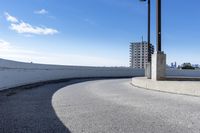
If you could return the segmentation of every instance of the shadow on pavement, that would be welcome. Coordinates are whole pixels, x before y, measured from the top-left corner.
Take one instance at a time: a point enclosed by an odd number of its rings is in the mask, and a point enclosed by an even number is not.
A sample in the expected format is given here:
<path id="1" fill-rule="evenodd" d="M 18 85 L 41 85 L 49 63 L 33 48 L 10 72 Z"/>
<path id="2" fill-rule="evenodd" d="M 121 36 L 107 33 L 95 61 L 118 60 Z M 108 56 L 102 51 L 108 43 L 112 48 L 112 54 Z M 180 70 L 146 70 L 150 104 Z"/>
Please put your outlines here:
<path id="1" fill-rule="evenodd" d="M 60 120 L 57 116 L 52 105 L 52 97 L 55 92 L 63 87 L 77 83 L 94 80 L 105 79 L 116 79 L 111 77 L 94 78 L 70 79 L 50 81 L 16 87 L 6 90 L 0 92 L 0 133 L 70 133 L 70 131 Z M 124 77 L 117 77 L 120 78 L 126 78 Z"/>
<path id="2" fill-rule="evenodd" d="M 19 89 L 14 90 L 11 92 L 0 92 L 0 133 L 70 133 L 70 130 L 64 125 L 63 124 L 56 115 L 51 103 L 52 97 L 55 92 L 61 88 L 74 83 L 86 81 L 87 80 L 74 80 L 63 83 L 51 84 L 50 84 L 30 89 Z"/>

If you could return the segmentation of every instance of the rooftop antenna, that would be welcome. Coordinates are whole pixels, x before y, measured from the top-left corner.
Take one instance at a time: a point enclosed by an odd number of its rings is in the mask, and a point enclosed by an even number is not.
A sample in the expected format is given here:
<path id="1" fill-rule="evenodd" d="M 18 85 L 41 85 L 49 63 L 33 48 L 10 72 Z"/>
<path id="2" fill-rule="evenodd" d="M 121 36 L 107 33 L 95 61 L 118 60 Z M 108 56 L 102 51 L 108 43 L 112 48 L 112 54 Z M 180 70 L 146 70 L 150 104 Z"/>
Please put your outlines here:
<path id="1" fill-rule="evenodd" d="M 143 43 L 143 35 L 142 37 L 142 45 Z"/>

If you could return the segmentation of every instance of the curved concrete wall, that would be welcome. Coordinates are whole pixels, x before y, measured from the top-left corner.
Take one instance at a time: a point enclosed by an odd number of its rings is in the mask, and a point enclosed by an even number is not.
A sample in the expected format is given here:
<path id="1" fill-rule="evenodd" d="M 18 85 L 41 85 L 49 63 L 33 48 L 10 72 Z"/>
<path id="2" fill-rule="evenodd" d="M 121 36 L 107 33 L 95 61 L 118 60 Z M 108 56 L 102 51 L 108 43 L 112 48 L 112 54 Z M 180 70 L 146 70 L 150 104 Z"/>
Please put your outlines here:
<path id="1" fill-rule="evenodd" d="M 1 59 L 0 60 L 0 90 L 6 89 L 12 87 L 28 84 L 33 83 L 50 80 L 65 79 L 70 78 L 74 78 L 95 77 L 125 77 L 140 76 L 144 76 L 144 70 L 142 69 L 136 69 L 121 67 L 93 67 L 73 66 L 69 66 L 49 65 L 35 64 L 29 63 L 25 63 L 12 61 Z"/>
<path id="2" fill-rule="evenodd" d="M 173 76 L 188 77 L 200 77 L 200 70 L 183 70 L 173 69 L 170 69 L 166 70 L 166 75 L 169 76 Z"/>

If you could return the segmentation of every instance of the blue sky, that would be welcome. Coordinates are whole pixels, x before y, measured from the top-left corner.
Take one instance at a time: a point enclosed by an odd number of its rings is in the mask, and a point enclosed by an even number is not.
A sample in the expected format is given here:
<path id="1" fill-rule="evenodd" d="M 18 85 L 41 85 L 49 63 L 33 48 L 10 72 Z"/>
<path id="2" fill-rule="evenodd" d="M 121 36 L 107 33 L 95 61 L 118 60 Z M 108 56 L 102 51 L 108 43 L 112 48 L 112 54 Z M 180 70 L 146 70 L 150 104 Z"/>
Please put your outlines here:
<path id="1" fill-rule="evenodd" d="M 139 0 L 56 0 L 2 0 L 0 6 L 0 58 L 29 62 L 52 64 L 77 65 L 108 66 L 129 66 L 129 42 L 136 41 L 141 41 L 142 35 L 146 39 L 147 19 L 147 4 L 139 2 Z M 167 64 L 176 61 L 180 64 L 184 62 L 190 62 L 194 64 L 200 64 L 200 44 L 200 17 L 199 0 L 183 0 L 162 0 L 163 12 L 162 10 L 163 19 L 162 17 L 163 49 L 167 55 Z M 155 0 L 152 0 L 152 42 L 155 46 Z"/>

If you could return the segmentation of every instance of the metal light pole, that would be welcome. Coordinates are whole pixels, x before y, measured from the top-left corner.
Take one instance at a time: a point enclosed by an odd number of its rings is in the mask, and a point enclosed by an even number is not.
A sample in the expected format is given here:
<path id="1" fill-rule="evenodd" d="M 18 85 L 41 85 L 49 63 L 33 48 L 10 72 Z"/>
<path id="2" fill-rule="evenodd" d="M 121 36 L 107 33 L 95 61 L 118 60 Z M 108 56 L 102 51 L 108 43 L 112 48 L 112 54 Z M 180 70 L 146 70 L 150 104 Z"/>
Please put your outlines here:
<path id="1" fill-rule="evenodd" d="M 150 47 L 151 43 L 150 40 L 151 42 L 151 0 L 140 0 L 142 2 L 146 2 L 147 1 L 148 3 L 148 34 L 147 32 L 148 36 L 147 34 L 148 40 L 147 38 L 148 42 L 148 61 L 150 64 L 151 60 L 151 45 Z"/>
<path id="2" fill-rule="evenodd" d="M 151 62 L 151 47 L 150 44 L 151 46 L 150 42 L 151 44 L 150 39 L 151 35 L 150 37 L 151 30 L 151 26 L 150 28 L 151 24 L 151 4 L 150 0 L 148 0 L 148 62 Z"/>
<path id="3" fill-rule="evenodd" d="M 157 48 L 156 50 L 157 52 L 153 54 L 152 59 L 152 80 L 156 81 L 165 79 L 166 75 L 166 54 L 162 51 L 161 46 L 161 40 L 162 42 L 161 35 L 161 16 L 162 18 L 161 13 L 161 0 L 156 0 L 156 32 L 157 36 L 156 38 Z"/>
<path id="4" fill-rule="evenodd" d="M 156 9 L 157 7 L 156 11 L 157 10 L 156 12 L 157 16 L 156 14 L 157 22 L 156 26 L 157 28 L 157 52 L 161 52 L 161 0 L 157 0 L 157 5 Z"/>

